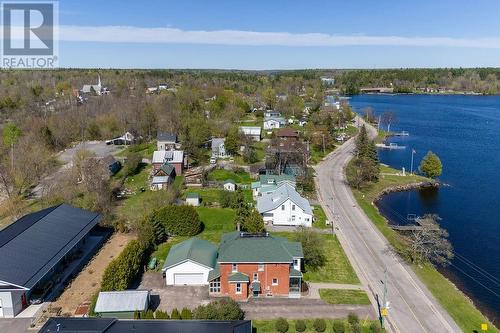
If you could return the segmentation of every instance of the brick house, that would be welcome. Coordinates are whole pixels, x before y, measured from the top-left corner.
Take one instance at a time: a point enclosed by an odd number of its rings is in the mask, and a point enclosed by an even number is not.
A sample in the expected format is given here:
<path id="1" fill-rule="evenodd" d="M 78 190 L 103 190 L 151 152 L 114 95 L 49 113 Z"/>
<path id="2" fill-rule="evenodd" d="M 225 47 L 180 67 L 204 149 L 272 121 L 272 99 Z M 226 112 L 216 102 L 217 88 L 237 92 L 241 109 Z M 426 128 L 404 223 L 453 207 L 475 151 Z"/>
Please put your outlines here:
<path id="1" fill-rule="evenodd" d="M 184 152 L 180 150 L 161 150 L 159 151 L 154 151 L 152 161 L 154 171 L 156 171 L 162 167 L 166 163 L 172 165 L 175 169 L 176 175 L 178 176 L 182 175 L 184 166 Z"/>
<path id="2" fill-rule="evenodd" d="M 209 295 L 214 296 L 227 296 L 237 300 L 245 300 L 250 297 L 264 297 L 268 296 L 298 298 L 300 297 L 300 287 L 302 279 L 301 266 L 303 258 L 302 245 L 297 242 L 291 242 L 284 238 L 271 235 L 268 233 L 252 234 L 237 231 L 223 235 L 219 248 L 217 262 L 214 268 L 209 274 L 208 278 L 209 284 Z"/>

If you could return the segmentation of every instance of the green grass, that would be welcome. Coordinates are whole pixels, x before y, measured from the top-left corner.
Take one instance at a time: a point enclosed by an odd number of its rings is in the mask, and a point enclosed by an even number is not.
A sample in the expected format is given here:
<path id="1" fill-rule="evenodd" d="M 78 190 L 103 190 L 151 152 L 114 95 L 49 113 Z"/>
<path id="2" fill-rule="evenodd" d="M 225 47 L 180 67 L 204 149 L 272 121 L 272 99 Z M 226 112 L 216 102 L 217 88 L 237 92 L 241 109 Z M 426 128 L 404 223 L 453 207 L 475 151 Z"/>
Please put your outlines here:
<path id="1" fill-rule="evenodd" d="M 219 208 L 197 207 L 196 209 L 204 225 L 204 229 L 202 233 L 198 235 L 198 237 L 207 240 L 216 244 L 220 242 L 221 235 L 224 233 L 231 232 L 235 230 L 234 220 L 236 216 L 236 212 L 232 209 L 226 208 Z"/>
<path id="2" fill-rule="evenodd" d="M 356 304 L 369 305 L 370 301 L 365 291 L 359 290 L 355 290 L 333 289 L 320 289 L 319 291 L 321 299 L 330 304 Z"/>
<path id="3" fill-rule="evenodd" d="M 325 240 L 325 253 L 327 260 L 326 265 L 314 271 L 306 271 L 304 274 L 304 280 L 312 282 L 337 283 L 348 284 L 360 284 L 359 280 L 356 275 L 356 274 L 344 252 L 338 240 L 335 235 L 327 234 L 320 234 Z M 274 234 L 294 240 L 295 234 L 292 232 L 279 232 Z"/>
<path id="4" fill-rule="evenodd" d="M 441 274 L 431 265 L 427 265 L 420 267 L 414 265 L 413 269 L 434 296 L 455 321 L 464 332 L 480 331 L 480 323 L 489 323 L 489 328 L 488 332 L 495 332 L 500 333 L 500 330 L 496 329 L 475 307 L 473 303 L 453 284 Z M 372 203 L 375 199 L 384 189 L 398 185 L 406 184 L 428 180 L 427 178 L 419 176 L 409 176 L 405 177 L 397 176 L 382 176 L 378 182 L 360 190 L 353 189 L 353 194 L 356 199 L 358 204 L 395 249 L 404 255 L 406 247 L 400 235 L 389 227 L 387 221 Z M 382 166 L 381 171 L 387 173 L 393 173 L 399 171 L 388 167 Z"/>
<path id="5" fill-rule="evenodd" d="M 155 151 L 157 147 L 156 142 L 151 142 L 149 143 L 144 143 L 127 146 L 122 150 L 118 153 L 115 155 L 120 156 L 126 156 L 130 153 L 139 153 L 142 157 L 146 158 L 151 159 L 154 151 Z"/>
<path id="6" fill-rule="evenodd" d="M 317 228 L 323 229 L 327 229 L 332 227 L 326 225 L 326 222 L 327 218 L 325 213 L 321 205 L 312 205 L 313 209 L 314 217 L 314 221 L 313 226 Z"/>
<path id="7" fill-rule="evenodd" d="M 208 180 L 217 181 L 225 181 L 229 179 L 231 179 L 237 183 L 238 184 L 249 184 L 253 181 L 249 173 L 245 172 L 236 172 L 228 170 L 222 169 L 216 169 L 211 172 L 207 175 Z"/>
<path id="8" fill-rule="evenodd" d="M 322 148 L 318 148 L 313 146 L 311 150 L 310 158 L 309 163 L 313 165 L 314 165 L 320 162 L 321 160 L 335 149 L 335 147 L 326 148 L 324 152 Z"/>
<path id="9" fill-rule="evenodd" d="M 187 193 L 196 193 L 200 195 L 202 199 L 202 204 L 211 204 L 218 203 L 220 199 L 220 193 L 224 190 L 216 188 L 188 188 L 183 192 L 182 198 L 186 197 Z M 245 202 L 250 203 L 254 203 L 251 189 L 242 190 Z"/>
<path id="10" fill-rule="evenodd" d="M 266 153 L 267 144 L 265 142 L 259 141 L 261 142 L 255 142 L 253 146 L 254 146 L 257 159 L 259 160 L 257 161 L 262 161 L 265 159 Z"/>
<path id="11" fill-rule="evenodd" d="M 277 332 L 275 327 L 276 319 L 272 320 L 252 320 L 252 325 L 254 329 L 253 333 L 275 333 Z M 365 320 L 364 318 L 360 318 L 361 332 L 364 333 L 370 333 L 370 325 L 373 323 L 379 324 L 379 321 Z M 305 319 L 306 327 L 306 333 L 314 333 L 313 325 L 314 319 Z M 332 332 L 332 327 L 333 319 L 325 319 L 327 326 L 325 332 Z M 288 332 L 292 333 L 295 332 L 295 320 L 288 320 L 289 326 Z M 352 333 L 352 329 L 348 326 L 347 320 L 344 319 L 346 329 L 345 333 Z"/>

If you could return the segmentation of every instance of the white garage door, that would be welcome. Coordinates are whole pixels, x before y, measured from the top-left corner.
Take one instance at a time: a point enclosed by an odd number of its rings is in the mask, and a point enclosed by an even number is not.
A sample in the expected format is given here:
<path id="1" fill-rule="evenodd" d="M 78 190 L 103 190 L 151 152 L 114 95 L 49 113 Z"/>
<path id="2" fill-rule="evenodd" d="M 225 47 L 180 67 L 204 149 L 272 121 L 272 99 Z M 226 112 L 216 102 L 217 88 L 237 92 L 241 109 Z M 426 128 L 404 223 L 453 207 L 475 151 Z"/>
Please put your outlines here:
<path id="1" fill-rule="evenodd" d="M 202 273 L 177 273 L 175 274 L 174 275 L 174 284 L 179 285 L 200 285 L 205 283 Z"/>

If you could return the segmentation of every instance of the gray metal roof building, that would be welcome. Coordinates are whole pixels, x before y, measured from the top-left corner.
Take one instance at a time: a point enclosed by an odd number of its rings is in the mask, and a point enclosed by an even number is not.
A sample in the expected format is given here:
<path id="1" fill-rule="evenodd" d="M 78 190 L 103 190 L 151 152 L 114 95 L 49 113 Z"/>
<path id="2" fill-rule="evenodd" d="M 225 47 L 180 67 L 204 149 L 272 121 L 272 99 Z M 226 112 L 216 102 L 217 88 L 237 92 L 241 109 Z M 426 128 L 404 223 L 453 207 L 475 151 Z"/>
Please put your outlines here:
<path id="1" fill-rule="evenodd" d="M 126 332 L 143 333 L 189 333 L 193 332 L 200 333 L 252 333 L 252 328 L 251 321 L 247 320 L 226 321 L 210 320 L 119 320 L 111 318 L 71 318 L 58 317 L 50 318 L 38 333 L 50 333 L 54 332 L 67 333 L 122 333 Z"/>
<path id="2" fill-rule="evenodd" d="M 100 220 L 100 214 L 87 211 L 66 204 L 62 204 L 24 216 L 0 232 L 0 277 L 0 281 L 30 289 L 62 259 Z"/>

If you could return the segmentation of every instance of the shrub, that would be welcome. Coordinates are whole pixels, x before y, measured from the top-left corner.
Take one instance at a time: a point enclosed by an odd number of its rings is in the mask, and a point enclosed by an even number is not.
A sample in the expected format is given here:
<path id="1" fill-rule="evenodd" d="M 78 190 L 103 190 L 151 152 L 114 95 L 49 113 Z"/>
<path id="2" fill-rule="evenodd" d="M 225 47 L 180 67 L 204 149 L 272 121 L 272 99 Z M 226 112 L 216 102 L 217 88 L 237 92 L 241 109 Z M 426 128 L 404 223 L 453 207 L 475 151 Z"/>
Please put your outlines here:
<path id="1" fill-rule="evenodd" d="M 159 310 L 158 309 L 155 313 L 155 318 L 158 319 L 170 319 L 167 313 L 167 312 Z"/>
<path id="2" fill-rule="evenodd" d="M 136 319 L 140 319 L 140 312 L 136 310 L 135 312 L 134 310 L 133 319 L 138 320 Z"/>
<path id="3" fill-rule="evenodd" d="M 348 320 L 347 318 L 349 325 L 351 325 L 352 326 L 359 323 L 359 319 L 357 315 L 353 313 L 349 313 L 348 316 Z"/>
<path id="4" fill-rule="evenodd" d="M 308 268 L 312 270 L 315 270 L 325 265 L 326 261 L 325 250 L 324 239 L 322 235 L 308 228 L 301 226 L 295 234 L 295 240 L 301 243 L 302 245 L 304 256 L 304 261 Z"/>
<path id="5" fill-rule="evenodd" d="M 313 323 L 313 327 L 316 332 L 320 333 L 325 332 L 326 328 L 326 323 L 324 319 L 315 319 Z"/>
<path id="6" fill-rule="evenodd" d="M 370 326 L 370 332 L 373 333 L 379 333 L 381 332 L 381 328 L 379 324 L 377 323 L 372 323 Z"/>
<path id="7" fill-rule="evenodd" d="M 185 320 L 192 319 L 192 311 L 189 309 L 184 307 L 181 312 L 180 317 L 181 315 L 181 319 Z"/>
<path id="8" fill-rule="evenodd" d="M 232 207 L 235 195 L 231 192 L 227 191 L 220 191 L 219 194 L 219 204 L 220 204 L 222 208 L 227 208 Z"/>
<path id="9" fill-rule="evenodd" d="M 276 322 L 275 323 L 275 329 L 280 333 L 284 333 L 288 332 L 289 328 L 289 325 L 287 321 L 283 318 L 278 318 Z"/>
<path id="10" fill-rule="evenodd" d="M 174 308 L 171 313 L 170 318 L 173 320 L 180 320 L 181 318 L 181 317 L 177 309 L 178 308 Z"/>
<path id="11" fill-rule="evenodd" d="M 154 212 L 152 218 L 160 222 L 164 227 L 168 235 L 189 236 L 193 236 L 201 232 L 202 227 L 202 223 L 197 212 L 193 206 L 181 206 L 169 205 Z"/>
<path id="12" fill-rule="evenodd" d="M 295 330 L 300 333 L 305 332 L 306 328 L 306 324 L 304 320 L 297 320 L 295 324 Z"/>
<path id="13" fill-rule="evenodd" d="M 359 323 L 355 323 L 351 325 L 351 327 L 352 333 L 361 333 L 361 327 Z"/>
<path id="14" fill-rule="evenodd" d="M 113 260 L 111 262 L 107 267 L 104 272 L 101 284 L 101 291 L 118 291 L 127 289 L 129 286 L 139 273 L 146 255 L 146 249 L 140 242 L 133 240 L 127 245 L 119 256 Z"/>
<path id="15" fill-rule="evenodd" d="M 145 315 L 143 319 L 154 319 L 154 314 L 152 310 L 150 309 L 146 311 L 145 314 Z"/>
<path id="16" fill-rule="evenodd" d="M 218 320 L 242 320 L 244 317 L 244 313 L 237 302 L 231 299 L 222 299 L 213 301 L 206 305 L 201 305 L 196 308 L 193 312 L 193 316 L 195 319 Z"/>
<path id="17" fill-rule="evenodd" d="M 336 333 L 344 333 L 345 331 L 345 324 L 343 320 L 334 320 L 333 323 L 333 332 Z"/>

